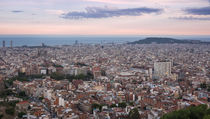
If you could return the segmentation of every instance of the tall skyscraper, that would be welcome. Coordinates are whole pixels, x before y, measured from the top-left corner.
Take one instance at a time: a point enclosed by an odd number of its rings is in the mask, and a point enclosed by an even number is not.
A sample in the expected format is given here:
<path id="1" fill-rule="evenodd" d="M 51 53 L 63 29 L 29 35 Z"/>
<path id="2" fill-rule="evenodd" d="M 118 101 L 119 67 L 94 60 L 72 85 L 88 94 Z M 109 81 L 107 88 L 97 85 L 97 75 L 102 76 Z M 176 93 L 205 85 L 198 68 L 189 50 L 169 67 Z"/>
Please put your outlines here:
<path id="1" fill-rule="evenodd" d="M 171 74 L 171 62 L 165 61 L 167 62 L 155 62 L 154 65 L 154 74 L 155 78 L 160 78 L 169 77 Z"/>
<path id="2" fill-rule="evenodd" d="M 76 45 L 78 45 L 78 41 L 76 39 L 75 44 Z"/>
<path id="3" fill-rule="evenodd" d="M 46 44 L 42 43 L 42 47 L 45 47 L 45 45 Z"/>
<path id="4" fill-rule="evenodd" d="M 10 44 L 11 49 L 13 46 L 13 41 L 11 39 Z"/>
<path id="5" fill-rule="evenodd" d="M 2 46 L 3 44 L 3 48 L 5 48 L 5 41 L 3 41 Z"/>

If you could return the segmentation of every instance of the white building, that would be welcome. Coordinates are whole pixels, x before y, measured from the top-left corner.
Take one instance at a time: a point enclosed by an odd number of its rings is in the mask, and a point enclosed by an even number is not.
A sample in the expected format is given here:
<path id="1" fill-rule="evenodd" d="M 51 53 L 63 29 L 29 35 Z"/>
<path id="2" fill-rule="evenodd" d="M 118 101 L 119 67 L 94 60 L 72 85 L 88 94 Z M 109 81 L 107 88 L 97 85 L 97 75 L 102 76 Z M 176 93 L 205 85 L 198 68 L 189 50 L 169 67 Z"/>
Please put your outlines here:
<path id="1" fill-rule="evenodd" d="M 171 75 L 171 62 L 155 62 L 154 65 L 154 74 L 155 78 L 159 78 L 168 77 Z"/>
<path id="2" fill-rule="evenodd" d="M 61 97 L 59 97 L 59 106 L 63 106 L 64 107 L 65 106 L 65 102 L 63 98 Z"/>
<path id="3" fill-rule="evenodd" d="M 47 74 L 47 70 L 45 69 L 41 69 L 40 73 L 46 75 Z"/>
<path id="4" fill-rule="evenodd" d="M 45 90 L 44 93 L 44 98 L 46 98 L 50 100 L 51 100 L 52 94 L 52 90 Z"/>

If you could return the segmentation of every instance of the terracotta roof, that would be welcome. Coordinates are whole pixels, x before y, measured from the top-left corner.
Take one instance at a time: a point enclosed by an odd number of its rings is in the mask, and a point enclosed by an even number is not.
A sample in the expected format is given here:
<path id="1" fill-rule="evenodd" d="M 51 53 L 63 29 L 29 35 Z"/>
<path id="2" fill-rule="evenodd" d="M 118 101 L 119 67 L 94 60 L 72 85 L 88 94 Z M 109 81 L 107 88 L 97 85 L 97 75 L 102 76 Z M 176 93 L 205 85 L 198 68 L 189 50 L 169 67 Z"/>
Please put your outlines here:
<path id="1" fill-rule="evenodd" d="M 16 104 L 25 104 L 30 102 L 27 101 L 22 101 L 20 102 Z"/>

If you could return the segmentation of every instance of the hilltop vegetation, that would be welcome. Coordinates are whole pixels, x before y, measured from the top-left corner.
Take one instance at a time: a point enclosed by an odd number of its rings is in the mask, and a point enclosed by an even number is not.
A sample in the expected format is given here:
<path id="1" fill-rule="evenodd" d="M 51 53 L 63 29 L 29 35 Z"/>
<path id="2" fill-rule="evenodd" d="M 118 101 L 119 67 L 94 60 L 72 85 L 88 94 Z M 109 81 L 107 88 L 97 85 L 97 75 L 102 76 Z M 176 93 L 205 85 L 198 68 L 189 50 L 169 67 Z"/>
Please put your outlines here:
<path id="1" fill-rule="evenodd" d="M 145 39 L 132 42 L 128 43 L 129 44 L 150 44 L 154 43 L 161 44 L 175 44 L 173 43 L 182 44 L 210 44 L 210 42 L 205 42 L 198 40 L 181 40 L 170 38 L 153 37 L 148 37 L 150 38 L 145 38 Z"/>
<path id="2" fill-rule="evenodd" d="M 179 109 L 181 110 L 171 112 L 162 116 L 160 119 L 210 119 L 210 108 L 207 107 L 207 105 L 201 105 L 197 106 L 191 106 L 185 109 Z"/>

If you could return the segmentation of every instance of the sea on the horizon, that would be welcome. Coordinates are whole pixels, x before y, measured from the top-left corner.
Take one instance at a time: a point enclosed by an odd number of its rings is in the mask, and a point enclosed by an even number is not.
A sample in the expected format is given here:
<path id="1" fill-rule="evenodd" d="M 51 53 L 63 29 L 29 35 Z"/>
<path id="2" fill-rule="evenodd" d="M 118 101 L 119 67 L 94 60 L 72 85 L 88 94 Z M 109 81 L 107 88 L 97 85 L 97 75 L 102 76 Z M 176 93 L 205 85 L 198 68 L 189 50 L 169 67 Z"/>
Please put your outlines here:
<path id="1" fill-rule="evenodd" d="M 93 36 L 77 35 L 79 36 L 73 35 L 75 36 L 71 35 L 0 35 L 0 47 L 2 46 L 2 42 L 4 41 L 6 42 L 6 46 L 9 47 L 10 45 L 10 41 L 13 41 L 13 46 L 41 46 L 42 42 L 43 43 L 48 46 L 67 45 L 72 45 L 76 43 L 76 42 L 80 44 L 107 44 L 112 43 L 119 44 L 136 41 L 148 37 L 165 37 L 181 39 L 199 40 L 206 41 L 210 41 L 210 36 L 169 36 L 171 35 L 165 36 L 161 35 L 161 36 L 148 35 L 130 36 L 132 35 L 126 36 L 119 36 L 121 35 L 115 36 L 108 35 L 106 36 Z"/>

